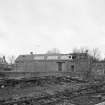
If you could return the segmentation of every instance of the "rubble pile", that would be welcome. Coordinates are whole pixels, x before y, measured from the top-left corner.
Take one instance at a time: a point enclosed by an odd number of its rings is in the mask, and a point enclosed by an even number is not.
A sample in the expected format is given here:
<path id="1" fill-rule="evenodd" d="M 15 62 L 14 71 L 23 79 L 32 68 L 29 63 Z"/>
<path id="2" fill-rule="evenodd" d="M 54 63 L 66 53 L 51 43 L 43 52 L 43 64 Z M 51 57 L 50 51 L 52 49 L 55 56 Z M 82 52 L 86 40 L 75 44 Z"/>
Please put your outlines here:
<path id="1" fill-rule="evenodd" d="M 103 80 L 102 82 L 98 81 L 88 82 L 90 81 L 85 81 L 74 78 L 66 77 L 67 76 L 60 77 L 48 76 L 46 77 L 37 77 L 25 79 L 24 78 L 19 80 L 13 79 L 2 80 L 0 83 L 1 89 L 0 88 L 1 93 L 3 90 L 6 93 L 4 98 L 0 98 L 0 105 L 93 105 L 100 102 L 105 101 L 105 83 Z M 8 91 L 6 90 L 10 91 L 7 93 L 5 91 Z M 8 96 L 10 97 L 7 97 L 7 94 L 10 94 Z"/>
<path id="2" fill-rule="evenodd" d="M 82 83 L 86 83 L 87 81 L 77 79 L 64 76 L 63 77 L 61 76 L 62 77 L 50 76 L 47 76 L 43 77 L 35 77 L 29 78 L 15 79 L 2 79 L 0 82 L 0 87 L 3 85 L 6 87 L 10 86 L 8 87 L 14 87 L 19 84 L 20 86 L 20 83 L 23 87 L 23 85 L 28 86 L 33 85 L 33 84 L 37 86 L 40 86 L 44 84 L 44 85 L 47 84 L 59 84 L 66 83 L 77 82 L 78 84 L 78 82 Z"/>

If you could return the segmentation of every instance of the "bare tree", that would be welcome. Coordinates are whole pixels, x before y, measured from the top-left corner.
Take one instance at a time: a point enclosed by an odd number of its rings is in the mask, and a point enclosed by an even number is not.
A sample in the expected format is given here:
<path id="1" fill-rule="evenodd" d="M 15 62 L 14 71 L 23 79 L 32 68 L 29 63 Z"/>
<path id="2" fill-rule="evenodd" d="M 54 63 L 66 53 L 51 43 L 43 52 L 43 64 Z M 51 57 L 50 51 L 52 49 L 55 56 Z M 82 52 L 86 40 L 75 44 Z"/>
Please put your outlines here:
<path id="1" fill-rule="evenodd" d="M 90 53 L 91 57 L 92 55 L 93 60 L 100 60 L 100 52 L 98 48 L 93 48 L 91 52 Z"/>
<path id="2" fill-rule="evenodd" d="M 93 51 L 93 57 L 97 59 L 100 59 L 100 52 L 98 48 L 94 48 Z"/>
<path id="3" fill-rule="evenodd" d="M 73 53 L 86 53 L 94 60 L 100 60 L 100 52 L 98 48 L 93 48 L 92 50 L 84 47 L 83 47 L 79 49 L 76 49 L 78 48 L 73 49 Z"/>
<path id="4" fill-rule="evenodd" d="M 74 48 L 73 51 L 73 53 L 80 53 L 80 52 L 78 48 Z"/>
<path id="5" fill-rule="evenodd" d="M 11 64 L 13 64 L 15 61 L 16 57 L 14 56 L 9 56 L 8 58 L 8 62 Z"/>
<path id="6" fill-rule="evenodd" d="M 88 53 L 89 50 L 87 48 L 83 47 L 81 49 L 80 47 L 80 52 L 83 53 Z"/>
<path id="7" fill-rule="evenodd" d="M 59 49 L 55 48 L 51 49 L 53 50 L 49 50 L 48 49 L 47 54 L 59 54 L 60 53 Z"/>
<path id="8" fill-rule="evenodd" d="M 88 53 L 88 49 L 84 47 L 80 47 L 82 48 L 77 49 L 79 48 L 74 48 L 73 51 L 73 53 Z"/>

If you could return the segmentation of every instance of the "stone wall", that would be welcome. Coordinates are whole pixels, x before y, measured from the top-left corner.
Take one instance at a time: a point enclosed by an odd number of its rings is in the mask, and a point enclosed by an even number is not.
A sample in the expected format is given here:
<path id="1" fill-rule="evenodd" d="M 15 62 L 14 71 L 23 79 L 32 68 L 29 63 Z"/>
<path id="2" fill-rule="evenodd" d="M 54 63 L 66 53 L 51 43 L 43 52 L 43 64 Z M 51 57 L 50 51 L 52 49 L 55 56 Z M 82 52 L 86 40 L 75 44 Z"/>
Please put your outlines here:
<path id="1" fill-rule="evenodd" d="M 92 65 L 92 70 L 91 68 L 92 74 L 94 77 L 95 78 L 105 78 L 105 62 L 94 62 Z"/>
<path id="2" fill-rule="evenodd" d="M 15 64 L 13 69 L 14 71 L 27 72 L 46 72 L 50 71 L 48 72 L 53 71 L 59 71 L 58 65 L 58 61 L 53 60 L 51 61 L 34 61 L 30 62 L 29 60 L 29 62 L 19 63 Z M 67 66 L 66 62 L 64 63 L 62 63 L 62 71 L 67 71 L 66 68 L 67 70 L 66 64 Z"/>

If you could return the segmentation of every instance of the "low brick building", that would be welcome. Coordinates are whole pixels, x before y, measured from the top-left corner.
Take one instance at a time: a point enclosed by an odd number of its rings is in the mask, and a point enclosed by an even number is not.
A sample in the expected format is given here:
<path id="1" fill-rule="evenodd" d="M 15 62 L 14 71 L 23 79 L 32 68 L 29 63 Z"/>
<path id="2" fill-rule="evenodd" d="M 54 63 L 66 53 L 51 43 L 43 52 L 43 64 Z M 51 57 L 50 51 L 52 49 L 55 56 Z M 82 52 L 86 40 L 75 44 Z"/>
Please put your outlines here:
<path id="1" fill-rule="evenodd" d="M 79 75 L 83 75 L 87 70 L 88 72 L 90 62 L 89 58 L 90 59 L 87 53 L 72 53 L 70 54 L 33 54 L 25 55 L 21 55 L 17 58 L 15 62 L 14 71 L 19 72 L 69 72 L 70 74 Z"/>

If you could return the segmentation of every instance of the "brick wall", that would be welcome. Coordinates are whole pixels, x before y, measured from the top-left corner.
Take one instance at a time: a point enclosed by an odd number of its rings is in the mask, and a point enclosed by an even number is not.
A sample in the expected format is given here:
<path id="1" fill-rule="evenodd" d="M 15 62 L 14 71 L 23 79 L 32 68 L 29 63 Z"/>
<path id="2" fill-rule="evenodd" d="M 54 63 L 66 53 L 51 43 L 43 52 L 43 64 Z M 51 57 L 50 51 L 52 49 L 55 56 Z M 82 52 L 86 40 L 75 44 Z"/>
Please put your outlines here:
<path id="1" fill-rule="evenodd" d="M 46 72 L 50 71 L 48 72 L 53 71 L 59 71 L 58 68 L 58 61 L 53 60 L 49 61 L 51 60 L 47 61 L 34 61 L 30 62 L 20 63 L 15 64 L 14 69 L 15 71 L 19 71 L 24 72 L 22 71 L 29 72 Z M 62 63 L 62 71 L 67 71 L 66 68 L 67 70 L 66 64 L 67 66 L 66 62 L 64 63 Z"/>
<path id="2" fill-rule="evenodd" d="M 92 65 L 92 74 L 94 77 L 95 78 L 105 78 L 105 62 L 94 62 Z"/>

